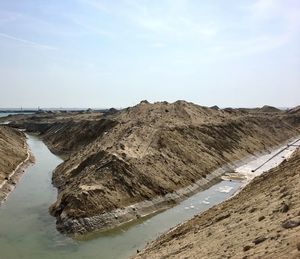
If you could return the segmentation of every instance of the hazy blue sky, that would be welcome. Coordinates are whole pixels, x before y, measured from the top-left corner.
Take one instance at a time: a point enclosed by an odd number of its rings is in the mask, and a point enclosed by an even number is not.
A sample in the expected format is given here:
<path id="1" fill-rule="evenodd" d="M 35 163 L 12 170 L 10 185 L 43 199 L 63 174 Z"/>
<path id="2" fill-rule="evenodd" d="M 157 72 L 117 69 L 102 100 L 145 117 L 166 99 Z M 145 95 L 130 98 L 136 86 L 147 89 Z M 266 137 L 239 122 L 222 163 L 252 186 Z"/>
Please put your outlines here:
<path id="1" fill-rule="evenodd" d="M 51 0 L 0 0 L 0 107 L 121 107 L 133 105 L 143 99 L 155 101 L 183 99 L 204 105 L 235 106 L 259 106 L 265 104 L 280 106 L 293 106 L 300 103 L 300 0 L 293 0 L 178 0 Z"/>

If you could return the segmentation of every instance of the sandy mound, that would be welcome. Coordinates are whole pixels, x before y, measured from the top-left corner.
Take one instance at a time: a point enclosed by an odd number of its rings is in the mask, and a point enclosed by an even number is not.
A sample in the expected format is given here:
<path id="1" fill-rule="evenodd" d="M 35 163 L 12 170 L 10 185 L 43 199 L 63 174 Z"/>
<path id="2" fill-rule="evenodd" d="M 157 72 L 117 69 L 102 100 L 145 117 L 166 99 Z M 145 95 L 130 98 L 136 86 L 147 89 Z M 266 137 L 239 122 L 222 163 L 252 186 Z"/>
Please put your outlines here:
<path id="1" fill-rule="evenodd" d="M 140 216 L 142 212 L 137 209 L 132 216 L 125 216 L 117 210 L 123 208 L 125 215 L 127 207 L 140 202 L 148 201 L 157 197 L 164 197 L 170 193 L 193 184 L 197 181 L 205 178 L 215 169 L 221 166 L 277 144 L 298 133 L 283 117 L 273 116 L 249 116 L 233 109 L 230 112 L 203 107 L 182 101 L 170 104 L 166 103 L 151 104 L 143 102 L 136 106 L 125 109 L 109 119 L 118 122 L 98 138 L 91 142 L 58 167 L 53 176 L 53 183 L 59 190 L 59 195 L 57 201 L 50 209 L 51 213 L 58 218 L 58 226 L 61 231 L 72 233 L 82 233 L 100 228 L 106 229 Z"/>
<path id="2" fill-rule="evenodd" d="M 82 233 L 99 229 L 107 229 L 161 209 L 167 208 L 179 200 L 216 181 L 218 176 L 211 173 L 216 169 L 235 161 L 278 144 L 298 134 L 297 128 L 300 124 L 299 116 L 282 113 L 269 113 L 241 111 L 237 109 L 227 109 L 221 110 L 205 107 L 182 101 L 172 103 L 160 102 L 152 104 L 145 100 L 137 105 L 117 112 L 94 116 L 81 114 L 81 120 L 76 114 L 57 117 L 40 117 L 35 115 L 35 119 L 14 121 L 14 125 L 39 132 L 51 149 L 57 153 L 67 154 L 65 162 L 56 169 L 53 175 L 53 182 L 59 192 L 57 200 L 50 208 L 51 214 L 57 217 L 59 231 L 70 233 Z"/>
<path id="3" fill-rule="evenodd" d="M 25 137 L 24 133 L 20 132 L 17 130 L 4 126 L 0 126 L 0 185 L 0 202 L 6 197 L 8 190 L 5 184 L 7 183 L 15 185 L 15 179 L 10 178 L 10 174 L 15 170 L 17 166 L 27 158 L 27 149 Z"/>
<path id="4" fill-rule="evenodd" d="M 281 110 L 277 108 L 272 106 L 264 105 L 263 107 L 259 109 L 259 112 L 274 113 L 272 112 L 276 113 L 274 112 L 280 112 Z"/>
<path id="5" fill-rule="evenodd" d="M 25 159 L 27 155 L 26 147 L 24 147 L 25 139 L 25 135 L 17 130 L 4 126 L 0 126 L 0 158 L 1 156 L 0 165 L 0 182 L 11 173 L 19 163 Z"/>
<path id="6" fill-rule="evenodd" d="M 162 236 L 151 244 L 135 258 L 300 258 L 300 191 L 300 180 L 299 176 L 300 168 L 300 149 L 296 155 L 276 168 L 258 177 L 235 197 L 221 204 L 214 207 Z"/>
<path id="7" fill-rule="evenodd" d="M 288 113 L 293 114 L 297 114 L 295 113 L 299 114 L 300 112 L 300 106 L 297 106 L 293 108 L 289 110 L 288 109 Z"/>

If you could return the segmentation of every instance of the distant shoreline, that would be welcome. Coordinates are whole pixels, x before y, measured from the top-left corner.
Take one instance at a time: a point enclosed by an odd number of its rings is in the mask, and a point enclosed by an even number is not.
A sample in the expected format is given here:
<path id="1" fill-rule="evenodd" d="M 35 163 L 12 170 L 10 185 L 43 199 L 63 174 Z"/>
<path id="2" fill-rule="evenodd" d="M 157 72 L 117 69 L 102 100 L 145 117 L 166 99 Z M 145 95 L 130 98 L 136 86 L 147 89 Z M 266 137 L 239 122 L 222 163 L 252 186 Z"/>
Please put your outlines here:
<path id="1" fill-rule="evenodd" d="M 24 114 L 33 114 L 44 113 L 59 112 L 63 113 L 63 112 L 67 113 L 78 112 L 85 112 L 89 111 L 98 112 L 105 112 L 109 110 L 110 109 L 69 109 L 55 108 L 51 109 L 48 108 L 44 109 L 39 109 L 41 110 L 35 109 L 25 109 L 21 110 L 13 109 L 0 109 L 0 115 L 3 114 L 13 115 Z"/>

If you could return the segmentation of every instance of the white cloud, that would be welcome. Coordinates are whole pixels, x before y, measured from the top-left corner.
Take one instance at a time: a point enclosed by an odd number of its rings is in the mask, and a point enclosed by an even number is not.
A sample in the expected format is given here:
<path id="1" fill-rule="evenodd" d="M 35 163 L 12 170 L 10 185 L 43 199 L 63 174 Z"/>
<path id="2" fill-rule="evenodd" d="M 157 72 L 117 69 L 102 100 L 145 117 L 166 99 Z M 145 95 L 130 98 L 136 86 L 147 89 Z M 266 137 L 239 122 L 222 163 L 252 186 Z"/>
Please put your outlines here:
<path id="1" fill-rule="evenodd" d="M 278 5 L 278 0 L 257 0 L 252 6 L 253 10 L 256 14 L 257 15 L 262 15 L 264 16 L 269 13 L 273 11 L 275 10 L 273 9 L 277 9 Z"/>
<path id="2" fill-rule="evenodd" d="M 167 47 L 167 44 L 160 42 L 157 42 L 150 44 L 150 47 L 157 48 L 162 48 Z"/>
<path id="3" fill-rule="evenodd" d="M 183 40 L 181 39 L 189 40 L 193 38 L 205 39 L 213 37 L 217 32 L 216 26 L 209 21 L 203 22 L 197 21 L 197 17 L 190 14 L 188 1 L 184 0 L 164 1 L 158 2 L 162 5 L 149 4 L 149 1 L 130 1 L 126 1 L 127 7 L 122 13 L 131 21 L 133 25 L 138 27 L 155 36 L 157 36 L 171 40 Z"/>
<path id="4" fill-rule="evenodd" d="M 136 0 L 123 0 L 115 2 L 91 0 L 79 0 L 101 12 L 105 11 L 118 21 L 123 21 L 131 27 L 129 30 L 133 29 L 145 38 L 149 38 L 152 41 L 177 41 L 194 39 L 205 40 L 213 38 L 218 31 L 216 25 L 210 21 L 200 22 L 197 16 L 191 14 L 189 10 L 190 6 L 188 0 L 170 0 L 158 1 Z"/>
<path id="5" fill-rule="evenodd" d="M 87 4 L 95 8 L 100 11 L 108 13 L 110 13 L 110 11 L 107 5 L 100 0 L 80 0 L 78 1 L 84 4 Z"/>
<path id="6" fill-rule="evenodd" d="M 92 24 L 92 23 L 88 21 L 88 17 L 81 16 L 77 15 L 65 15 L 66 18 L 72 23 L 82 28 L 85 32 L 85 33 L 90 34 L 98 35 L 106 37 L 114 37 L 114 33 L 111 31 L 106 30 L 102 28 L 101 29 L 101 24 Z"/>
<path id="7" fill-rule="evenodd" d="M 0 37 L 15 41 L 22 43 L 26 45 L 28 45 L 36 48 L 50 50 L 57 50 L 57 48 L 49 45 L 42 44 L 32 41 L 16 37 L 3 33 L 0 32 Z"/>

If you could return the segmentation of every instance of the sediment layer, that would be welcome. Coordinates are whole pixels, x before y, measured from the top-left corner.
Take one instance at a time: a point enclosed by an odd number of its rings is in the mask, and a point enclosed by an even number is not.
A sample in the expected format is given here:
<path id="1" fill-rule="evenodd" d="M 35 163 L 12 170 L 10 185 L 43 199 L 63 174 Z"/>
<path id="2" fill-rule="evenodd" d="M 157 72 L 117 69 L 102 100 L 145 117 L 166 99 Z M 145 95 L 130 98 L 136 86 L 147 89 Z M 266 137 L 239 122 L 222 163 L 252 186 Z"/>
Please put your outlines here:
<path id="1" fill-rule="evenodd" d="M 219 178 L 211 174 L 217 169 L 274 146 L 298 134 L 297 125 L 290 122 L 290 118 L 280 114 L 251 114 L 233 110 L 229 112 L 214 110 L 184 102 L 177 102 L 172 104 L 162 103 L 154 104 L 142 103 L 134 107 L 122 111 L 112 118 L 118 123 L 71 157 L 57 168 L 53 176 L 53 182 L 59 191 L 58 199 L 50 208 L 51 214 L 57 217 L 57 226 L 60 231 L 69 234 L 80 234 L 96 230 L 105 230 L 127 222 L 136 218 L 171 206 L 179 200 L 193 194 L 193 190 L 177 198 L 176 191 L 185 189 L 189 190 L 192 185 L 197 191 Z"/>
<path id="2" fill-rule="evenodd" d="M 147 214 L 173 205 L 178 199 L 167 199 L 179 190 L 187 189 L 192 186 L 204 187 L 194 184 L 199 181 L 206 184 L 217 179 L 213 177 L 213 171 L 279 144 L 299 134 L 300 117 L 298 112 L 291 113 L 265 107 L 261 109 L 237 109 L 227 108 L 222 110 L 216 107 L 210 108 L 197 105 L 183 101 L 172 103 L 163 102 L 152 104 L 144 101 L 139 104 L 110 114 L 103 114 L 95 120 L 62 119 L 57 125 L 51 118 L 37 118 L 29 120 L 31 129 L 37 128 L 43 138 L 53 151 L 68 154 L 65 158 L 65 162 L 58 166 L 53 175 L 53 183 L 58 189 L 57 201 L 50 207 L 51 214 L 57 218 L 58 229 L 62 232 L 70 234 L 80 234 L 95 230 L 105 230 Z M 25 123 L 13 122 L 16 126 L 28 128 Z M 37 126 L 48 123 L 47 129 L 39 130 Z M 139 211 L 131 208 L 140 207 Z"/>
<path id="3" fill-rule="evenodd" d="M 30 153 L 27 147 L 26 138 L 24 133 L 12 128 L 6 126 L 0 125 L 0 158 L 1 156 L 0 165 L 0 203 L 7 198 L 8 194 L 12 191 L 25 167 L 30 159 Z"/>
<path id="4" fill-rule="evenodd" d="M 277 167 L 257 177 L 239 193 L 237 195 L 221 204 L 217 205 L 188 221 L 169 231 L 150 244 L 140 253 L 134 258 L 256 258 L 299 258 L 300 254 L 300 217 L 299 213 L 300 203 L 300 179 L 299 175 L 300 169 L 300 149 L 294 155 L 294 156 Z"/>

